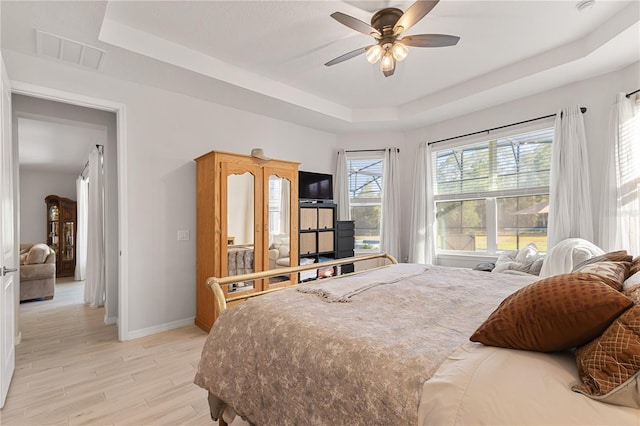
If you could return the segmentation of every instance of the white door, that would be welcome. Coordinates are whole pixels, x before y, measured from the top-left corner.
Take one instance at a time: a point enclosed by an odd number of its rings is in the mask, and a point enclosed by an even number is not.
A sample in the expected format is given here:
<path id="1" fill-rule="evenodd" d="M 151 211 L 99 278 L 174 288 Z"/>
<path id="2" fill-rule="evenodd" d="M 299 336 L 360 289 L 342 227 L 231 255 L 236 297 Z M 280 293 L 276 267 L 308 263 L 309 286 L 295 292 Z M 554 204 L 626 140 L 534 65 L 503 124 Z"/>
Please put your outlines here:
<path id="1" fill-rule="evenodd" d="M 17 282 L 18 278 L 15 252 L 14 219 L 14 184 L 13 155 L 11 133 L 11 99 L 10 88 L 2 60 L 0 59 L 0 64 L 2 76 L 0 83 L 1 98 L 0 107 L 0 249 L 0 388 L 0 409 L 4 405 L 15 366 L 15 307 Z"/>

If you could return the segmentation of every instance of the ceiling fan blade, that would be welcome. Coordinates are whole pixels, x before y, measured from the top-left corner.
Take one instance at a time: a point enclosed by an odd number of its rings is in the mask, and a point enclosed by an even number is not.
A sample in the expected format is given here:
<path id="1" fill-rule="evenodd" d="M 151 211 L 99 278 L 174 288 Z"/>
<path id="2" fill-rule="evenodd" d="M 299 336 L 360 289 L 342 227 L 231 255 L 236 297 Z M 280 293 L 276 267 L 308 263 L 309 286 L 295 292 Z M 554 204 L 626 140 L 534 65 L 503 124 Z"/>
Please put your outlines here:
<path id="1" fill-rule="evenodd" d="M 368 24 L 353 17 L 340 12 L 335 12 L 329 16 L 333 18 L 344 25 L 352 29 L 367 35 L 377 38 L 381 38 L 381 33 L 377 30 Z"/>
<path id="2" fill-rule="evenodd" d="M 366 52 L 366 50 L 371 46 L 366 46 L 368 47 L 363 47 L 352 51 L 335 58 L 332 60 L 324 64 L 326 66 L 331 66 L 342 62 L 355 57 L 362 54 Z"/>
<path id="3" fill-rule="evenodd" d="M 460 37 L 456 36 L 441 34 L 418 34 L 404 37 L 398 41 L 407 46 L 422 47 L 443 47 L 456 45 L 460 39 Z"/>
<path id="4" fill-rule="evenodd" d="M 394 35 L 397 35 L 404 31 L 408 30 L 410 28 L 423 18 L 438 4 L 439 0 L 418 0 L 406 10 L 396 23 L 393 30 Z"/>

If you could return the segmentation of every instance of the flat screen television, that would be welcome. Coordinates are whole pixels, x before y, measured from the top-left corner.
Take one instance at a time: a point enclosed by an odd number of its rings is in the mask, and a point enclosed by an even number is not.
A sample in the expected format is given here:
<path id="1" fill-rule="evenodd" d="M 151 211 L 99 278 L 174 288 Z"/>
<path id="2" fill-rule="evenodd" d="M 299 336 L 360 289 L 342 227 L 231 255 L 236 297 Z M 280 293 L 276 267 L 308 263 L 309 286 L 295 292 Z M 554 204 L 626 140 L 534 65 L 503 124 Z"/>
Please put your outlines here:
<path id="1" fill-rule="evenodd" d="M 333 178 L 331 174 L 327 174 L 303 171 L 299 171 L 299 200 L 304 201 L 333 201 Z"/>

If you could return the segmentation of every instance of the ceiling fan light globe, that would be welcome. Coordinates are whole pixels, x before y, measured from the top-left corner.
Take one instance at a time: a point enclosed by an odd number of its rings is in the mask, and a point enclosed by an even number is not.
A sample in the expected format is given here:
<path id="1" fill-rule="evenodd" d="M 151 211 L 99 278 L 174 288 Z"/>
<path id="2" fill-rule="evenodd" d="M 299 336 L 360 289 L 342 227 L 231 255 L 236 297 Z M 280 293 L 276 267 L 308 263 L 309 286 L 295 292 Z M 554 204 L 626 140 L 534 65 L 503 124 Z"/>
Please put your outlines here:
<path id="1" fill-rule="evenodd" d="M 377 62 L 381 58 L 382 54 L 382 48 L 378 45 L 373 45 L 366 50 L 366 58 L 369 63 L 373 64 Z"/>
<path id="2" fill-rule="evenodd" d="M 392 54 L 394 59 L 399 62 L 404 60 L 407 57 L 408 53 L 408 47 L 403 44 L 399 42 L 395 42 L 393 45 L 392 49 Z"/>
<path id="3" fill-rule="evenodd" d="M 395 61 L 392 55 L 389 51 L 386 51 L 381 60 L 380 65 L 380 70 L 384 72 L 393 70 L 395 67 Z"/>

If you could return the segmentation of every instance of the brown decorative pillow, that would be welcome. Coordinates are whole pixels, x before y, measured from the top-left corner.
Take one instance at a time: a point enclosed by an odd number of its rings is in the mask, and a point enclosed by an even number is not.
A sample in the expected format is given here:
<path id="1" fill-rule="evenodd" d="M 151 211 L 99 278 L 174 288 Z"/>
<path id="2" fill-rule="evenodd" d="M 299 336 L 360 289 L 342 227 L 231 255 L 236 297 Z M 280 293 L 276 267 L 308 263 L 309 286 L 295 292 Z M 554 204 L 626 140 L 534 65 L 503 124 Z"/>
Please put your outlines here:
<path id="1" fill-rule="evenodd" d="M 578 269 L 589 264 L 596 263 L 604 261 L 623 262 L 632 262 L 633 257 L 628 254 L 626 250 L 620 250 L 618 251 L 610 252 L 599 256 L 593 257 L 584 261 L 580 263 L 574 267 L 573 272 L 577 272 Z"/>
<path id="2" fill-rule="evenodd" d="M 573 271 L 576 272 L 591 273 L 600 276 L 608 284 L 613 288 L 619 291 L 622 290 L 624 281 L 628 277 L 630 262 L 599 261 L 601 262 L 587 264 L 577 268 Z"/>
<path id="3" fill-rule="evenodd" d="M 572 386 L 572 390 L 582 393 L 592 398 L 608 403 L 636 408 L 640 408 L 640 305 L 636 305 L 620 316 L 599 338 L 576 350 L 576 360 L 580 377 L 584 384 Z"/>
<path id="4" fill-rule="evenodd" d="M 640 271 L 640 256 L 634 258 L 632 262 L 631 262 L 629 275 L 631 276 Z"/>
<path id="5" fill-rule="evenodd" d="M 632 300 L 612 288 L 599 276 L 586 273 L 572 273 L 549 277 L 529 285 L 508 296 L 474 333 L 469 340 L 491 346 L 547 352 L 559 351 L 583 345 L 601 334 L 620 314 L 633 305 Z"/>

